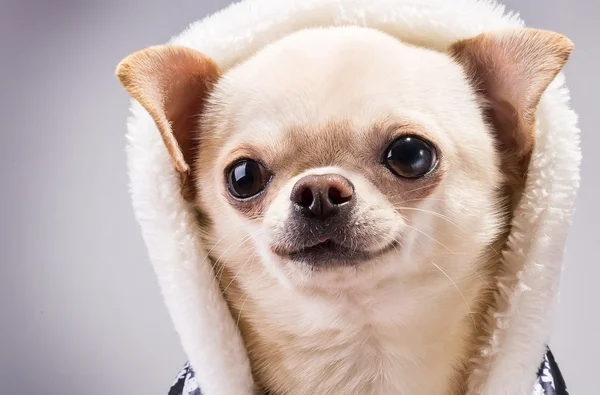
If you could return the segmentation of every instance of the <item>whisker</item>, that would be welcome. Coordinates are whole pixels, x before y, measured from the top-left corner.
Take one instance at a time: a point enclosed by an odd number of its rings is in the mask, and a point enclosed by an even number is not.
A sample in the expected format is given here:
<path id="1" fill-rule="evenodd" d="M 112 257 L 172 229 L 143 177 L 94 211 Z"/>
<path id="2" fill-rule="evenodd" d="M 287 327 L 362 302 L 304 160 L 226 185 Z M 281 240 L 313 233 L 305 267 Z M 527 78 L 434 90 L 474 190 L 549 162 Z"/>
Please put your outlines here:
<path id="1" fill-rule="evenodd" d="M 427 197 L 422 197 L 411 199 L 406 200 L 402 200 L 402 202 L 406 203 L 407 202 L 417 202 L 426 200 L 429 201 L 443 202 L 447 201 L 447 198 L 430 197 L 426 196 Z"/>
<path id="2" fill-rule="evenodd" d="M 460 226 L 453 221 L 448 217 L 440 213 L 429 210 L 417 208 L 409 207 L 400 207 L 397 209 L 402 210 L 409 210 L 422 212 L 426 213 L 431 214 L 437 217 L 445 220 L 452 225 L 456 227 L 465 234 L 467 232 Z"/>
<path id="3" fill-rule="evenodd" d="M 209 259 L 211 252 L 228 236 L 232 233 L 233 233 L 234 230 L 232 230 L 228 232 L 215 243 L 214 243 L 210 249 L 206 254 L 202 261 L 200 262 L 199 266 L 202 266 L 207 259 Z"/>
<path id="4" fill-rule="evenodd" d="M 452 253 L 453 253 L 447 246 L 440 242 L 436 239 L 424 232 L 417 228 L 410 225 L 406 223 L 405 226 L 406 226 L 418 232 L 424 236 L 428 238 L 444 248 L 448 251 Z"/>
<path id="5" fill-rule="evenodd" d="M 490 285 L 476 269 L 470 266 L 471 271 L 482 281 L 489 290 L 493 289 Z"/>
<path id="6" fill-rule="evenodd" d="M 477 327 L 473 314 L 474 314 L 464 295 L 453 279 L 438 265 L 434 262 L 430 261 L 431 264 L 435 266 L 438 270 L 444 274 L 445 276 L 452 284 L 458 292 L 463 300 L 469 312 L 469 315 L 473 323 L 475 329 Z"/>
<path id="7" fill-rule="evenodd" d="M 243 302 L 239 309 L 238 316 L 236 322 L 236 326 L 240 327 L 239 326 L 239 323 L 243 309 L 251 293 L 244 291 L 246 293 L 246 297 Z M 265 277 L 267 273 L 267 269 L 264 269 L 262 274 L 260 275 L 252 288 L 253 288 Z"/>
<path id="8" fill-rule="evenodd" d="M 428 185 L 426 185 L 404 192 L 404 194 L 408 194 L 416 192 L 423 189 L 429 188 L 432 186 Z"/>
<path id="9" fill-rule="evenodd" d="M 493 245 L 489 244 L 491 245 L 486 246 L 490 249 L 495 253 L 496 257 L 500 257 L 500 258 L 502 257 L 501 253 L 496 250 L 493 246 Z"/>
<path id="10" fill-rule="evenodd" d="M 250 262 L 251 258 L 253 262 L 257 255 L 257 252 L 253 252 L 250 256 L 240 268 L 233 277 L 227 285 L 222 291 L 222 295 L 224 295 L 227 290 L 247 265 Z"/>
<path id="11" fill-rule="evenodd" d="M 211 287 L 218 278 L 219 282 L 222 276 L 225 266 L 223 263 L 219 268 L 218 266 L 220 261 L 223 257 L 234 245 L 233 243 L 228 247 L 227 247 L 214 263 L 214 265 L 217 269 L 215 276 L 211 285 Z M 246 234 L 241 240 L 235 248 L 237 249 L 247 242 L 251 238 L 251 234 Z"/>

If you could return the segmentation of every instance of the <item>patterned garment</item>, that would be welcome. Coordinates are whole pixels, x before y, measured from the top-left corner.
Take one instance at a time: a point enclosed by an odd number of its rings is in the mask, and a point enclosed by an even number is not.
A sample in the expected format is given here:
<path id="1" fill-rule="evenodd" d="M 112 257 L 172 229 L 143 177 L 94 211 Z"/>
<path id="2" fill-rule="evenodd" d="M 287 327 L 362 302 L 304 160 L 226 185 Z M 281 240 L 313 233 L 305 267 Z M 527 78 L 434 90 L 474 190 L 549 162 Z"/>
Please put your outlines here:
<path id="1" fill-rule="evenodd" d="M 569 395 L 562 375 L 550 350 L 548 349 L 541 364 L 537 374 L 537 378 L 532 395 Z M 188 361 L 184 366 L 178 375 L 168 394 L 169 395 L 202 395 L 195 378 L 194 372 Z"/>
<path id="2" fill-rule="evenodd" d="M 176 379 L 168 393 L 168 395 L 202 395 L 198 385 L 195 378 L 195 374 L 189 362 L 187 362 L 179 373 Z"/>
<path id="3" fill-rule="evenodd" d="M 532 395 L 569 395 L 566 386 L 565 381 L 550 349 L 548 348 L 537 374 L 537 380 L 534 386 L 534 390 Z"/>

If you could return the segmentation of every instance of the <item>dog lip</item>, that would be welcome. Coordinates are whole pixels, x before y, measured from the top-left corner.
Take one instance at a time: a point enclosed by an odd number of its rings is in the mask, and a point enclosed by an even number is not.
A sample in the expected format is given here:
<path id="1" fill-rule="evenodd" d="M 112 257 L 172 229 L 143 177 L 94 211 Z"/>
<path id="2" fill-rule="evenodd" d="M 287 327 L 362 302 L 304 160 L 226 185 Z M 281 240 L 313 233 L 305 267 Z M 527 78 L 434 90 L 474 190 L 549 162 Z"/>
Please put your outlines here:
<path id="1" fill-rule="evenodd" d="M 344 247 L 326 238 L 322 238 L 315 244 L 305 246 L 295 251 L 290 252 L 288 255 L 292 255 L 304 252 L 313 250 L 328 249 L 334 249 L 336 248 L 343 249 Z"/>
<path id="2" fill-rule="evenodd" d="M 328 242 L 330 239 L 327 237 L 322 237 L 312 243 L 308 243 L 296 249 L 286 249 L 282 247 L 274 245 L 270 248 L 271 252 L 283 258 L 287 258 L 291 255 L 304 251 L 308 249 L 317 247 Z"/>
<path id="3" fill-rule="evenodd" d="M 393 241 L 381 249 L 374 251 L 369 251 L 352 248 L 334 242 L 327 238 L 321 238 L 317 243 L 304 246 L 296 250 L 286 251 L 276 248 L 271 248 L 272 252 L 280 257 L 289 259 L 293 261 L 301 261 L 314 266 L 348 266 L 372 259 L 389 251 L 397 246 L 397 242 Z"/>

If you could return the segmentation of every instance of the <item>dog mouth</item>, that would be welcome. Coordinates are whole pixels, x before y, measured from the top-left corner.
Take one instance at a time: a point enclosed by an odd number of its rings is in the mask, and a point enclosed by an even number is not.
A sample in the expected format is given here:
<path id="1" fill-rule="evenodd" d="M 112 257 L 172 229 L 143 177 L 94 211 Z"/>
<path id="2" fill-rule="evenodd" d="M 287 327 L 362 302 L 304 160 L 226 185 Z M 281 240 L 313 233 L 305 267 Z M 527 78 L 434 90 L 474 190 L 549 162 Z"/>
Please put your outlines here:
<path id="1" fill-rule="evenodd" d="M 369 251 L 341 244 L 329 239 L 311 245 L 306 246 L 290 251 L 283 251 L 272 249 L 275 254 L 281 257 L 297 262 L 302 262 L 317 267 L 350 266 L 374 259 L 397 247 L 397 243 L 395 240 L 382 248 L 374 251 Z"/>

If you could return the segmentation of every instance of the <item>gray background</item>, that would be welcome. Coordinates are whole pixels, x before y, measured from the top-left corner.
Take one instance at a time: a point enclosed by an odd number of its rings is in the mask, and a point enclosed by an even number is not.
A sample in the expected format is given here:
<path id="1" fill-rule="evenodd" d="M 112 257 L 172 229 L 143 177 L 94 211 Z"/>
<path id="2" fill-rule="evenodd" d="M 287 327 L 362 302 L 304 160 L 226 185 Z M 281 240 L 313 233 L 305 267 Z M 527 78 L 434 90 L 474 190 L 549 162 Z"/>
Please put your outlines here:
<path id="1" fill-rule="evenodd" d="M 0 395 L 39 394 L 84 394 L 89 395 L 164 394 L 185 359 L 161 299 L 128 198 L 124 146 L 128 98 L 112 74 L 120 58 L 143 47 L 164 42 L 191 22 L 226 5 L 229 1 L 104 1 L 93 2 L 53 0 L 0 2 L 0 186 Z M 600 263 L 595 251 L 600 243 L 600 211 L 595 201 L 599 193 L 600 137 L 596 126 L 600 121 L 598 105 L 600 52 L 598 48 L 600 4 L 597 0 L 507 0 L 509 6 L 520 11 L 530 26 L 556 30 L 569 36 L 577 46 L 566 71 L 576 109 L 580 112 L 584 154 L 583 178 L 574 225 L 570 235 L 559 316 L 552 344 L 573 394 L 599 394 L 595 384 L 600 355 L 600 319 L 598 315 Z"/>

